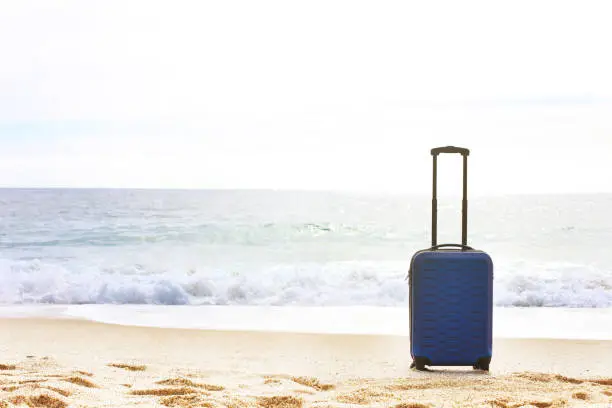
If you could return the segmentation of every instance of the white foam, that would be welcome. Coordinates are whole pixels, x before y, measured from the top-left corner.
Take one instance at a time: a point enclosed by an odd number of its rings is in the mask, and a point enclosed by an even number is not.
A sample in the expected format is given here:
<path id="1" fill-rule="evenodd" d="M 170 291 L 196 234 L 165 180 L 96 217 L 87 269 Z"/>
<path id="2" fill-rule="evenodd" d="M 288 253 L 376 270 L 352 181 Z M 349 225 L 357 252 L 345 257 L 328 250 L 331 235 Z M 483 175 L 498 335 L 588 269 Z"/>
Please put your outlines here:
<path id="1" fill-rule="evenodd" d="M 501 306 L 544 307 L 612 307 L 612 274 L 610 270 L 605 271 L 590 265 L 584 265 L 569 263 L 551 263 L 537 264 L 526 262 L 504 262 L 498 262 L 500 269 L 507 265 L 507 269 L 496 274 L 495 285 L 495 304 Z"/>
<path id="2" fill-rule="evenodd" d="M 405 278 L 408 262 L 372 262 L 362 261 L 297 263 L 293 264 L 259 265 L 236 270 L 231 266 L 215 268 L 204 266 L 192 269 L 179 266 L 159 268 L 137 264 L 118 265 L 111 268 L 94 264 L 63 265 L 35 260 L 19 261 L 0 259 L 0 303 L 9 304 L 43 303 L 48 304 L 127 304 L 194 305 L 347 306 L 407 306 L 408 288 Z M 612 273 L 592 266 L 575 264 L 515 262 L 501 260 L 495 262 L 494 301 L 497 306 L 554 307 L 612 307 Z"/>

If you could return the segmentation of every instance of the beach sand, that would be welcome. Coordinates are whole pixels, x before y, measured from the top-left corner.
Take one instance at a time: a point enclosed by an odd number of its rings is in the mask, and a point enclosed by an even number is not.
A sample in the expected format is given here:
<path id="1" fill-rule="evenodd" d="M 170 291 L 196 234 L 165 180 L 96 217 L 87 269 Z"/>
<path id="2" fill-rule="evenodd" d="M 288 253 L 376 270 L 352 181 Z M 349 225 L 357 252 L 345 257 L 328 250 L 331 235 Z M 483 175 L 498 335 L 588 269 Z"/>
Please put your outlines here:
<path id="1" fill-rule="evenodd" d="M 409 339 L 403 336 L 318 334 L 223 331 L 151 328 L 111 325 L 79 320 L 35 318 L 0 318 L 0 408 L 17 406 L 42 407 L 122 407 L 127 406 L 210 407 L 339 407 L 360 406 L 385 407 L 520 407 L 593 406 L 612 407 L 612 342 L 591 340 L 495 339 L 491 371 L 486 373 L 463 367 L 436 368 L 428 372 L 410 371 Z"/>

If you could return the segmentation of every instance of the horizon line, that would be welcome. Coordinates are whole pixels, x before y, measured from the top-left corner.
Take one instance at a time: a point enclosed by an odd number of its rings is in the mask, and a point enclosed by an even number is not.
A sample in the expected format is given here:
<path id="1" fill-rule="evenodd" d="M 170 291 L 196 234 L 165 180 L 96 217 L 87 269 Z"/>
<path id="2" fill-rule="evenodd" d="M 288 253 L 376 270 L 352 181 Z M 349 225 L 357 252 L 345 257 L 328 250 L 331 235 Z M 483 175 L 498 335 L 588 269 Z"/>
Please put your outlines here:
<path id="1" fill-rule="evenodd" d="M 412 192 L 404 190 L 367 190 L 345 189 L 305 188 L 283 188 L 261 187 L 245 188 L 247 187 L 125 187 L 91 186 L 0 186 L 0 190 L 90 190 L 125 191 L 129 190 L 140 191 L 217 191 L 232 192 L 230 191 L 255 192 L 294 193 L 332 193 L 357 194 L 415 196 L 431 196 L 431 192 L 426 192 L 422 191 Z M 468 196 L 479 197 L 506 196 L 536 196 L 569 195 L 581 196 L 590 195 L 612 195 L 612 191 L 574 191 L 524 192 L 512 191 L 510 192 L 468 193 Z M 458 193 L 453 194 L 439 194 L 439 196 L 452 196 L 461 195 Z"/>

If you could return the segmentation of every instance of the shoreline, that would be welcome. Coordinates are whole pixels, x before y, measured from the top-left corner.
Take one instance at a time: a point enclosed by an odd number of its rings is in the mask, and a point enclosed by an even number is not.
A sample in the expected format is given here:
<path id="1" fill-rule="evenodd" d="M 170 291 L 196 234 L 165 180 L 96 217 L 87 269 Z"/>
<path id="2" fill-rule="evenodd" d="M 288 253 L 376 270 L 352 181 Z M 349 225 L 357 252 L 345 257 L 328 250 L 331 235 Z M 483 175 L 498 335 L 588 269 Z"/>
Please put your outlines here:
<path id="1" fill-rule="evenodd" d="M 407 306 L 396 307 L 348 306 L 329 307 L 315 306 L 259 306 L 175 305 L 171 306 L 159 305 L 38 305 L 0 305 L 0 318 L 35 318 L 70 319 L 138 327 L 289 333 L 354 334 L 393 335 L 409 336 L 409 314 Z M 493 337 L 498 338 L 593 340 L 612 340 L 612 308 L 505 308 L 495 307 L 493 315 Z"/>

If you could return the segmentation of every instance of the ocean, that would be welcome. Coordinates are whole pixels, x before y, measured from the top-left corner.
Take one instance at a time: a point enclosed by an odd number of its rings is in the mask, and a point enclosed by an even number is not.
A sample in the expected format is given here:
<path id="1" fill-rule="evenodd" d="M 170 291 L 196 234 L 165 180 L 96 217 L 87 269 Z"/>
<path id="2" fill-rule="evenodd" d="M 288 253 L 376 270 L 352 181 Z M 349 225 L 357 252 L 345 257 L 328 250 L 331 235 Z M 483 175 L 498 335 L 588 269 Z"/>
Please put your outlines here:
<path id="1" fill-rule="evenodd" d="M 0 189 L 0 302 L 5 310 L 57 310 L 109 320 L 108 314 L 128 315 L 139 309 L 141 318 L 156 305 L 195 307 L 228 313 L 250 307 L 266 307 L 271 311 L 296 309 L 349 311 L 378 310 L 406 310 L 408 298 L 406 275 L 412 253 L 430 245 L 431 197 L 366 193 L 230 190 Z M 612 194 L 585 195 L 526 195 L 475 197 L 469 201 L 469 244 L 490 254 L 494 262 L 494 304 L 500 310 L 533 308 L 582 309 L 612 309 L 612 254 L 607 243 L 612 241 Z M 439 243 L 460 241 L 460 198 L 442 195 L 439 201 Z M 121 314 L 116 312 L 118 305 L 124 305 Z M 95 305 L 108 305 L 104 311 Z"/>

